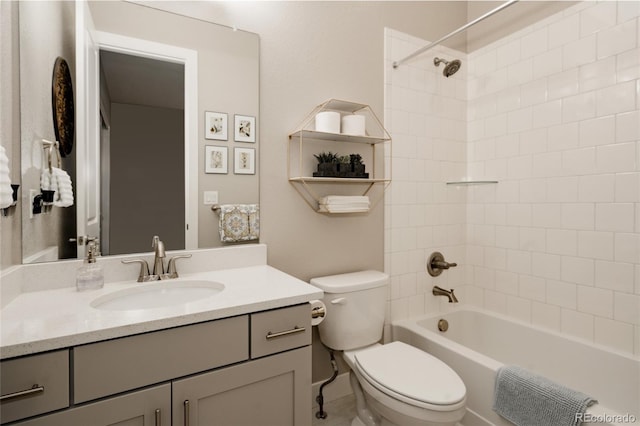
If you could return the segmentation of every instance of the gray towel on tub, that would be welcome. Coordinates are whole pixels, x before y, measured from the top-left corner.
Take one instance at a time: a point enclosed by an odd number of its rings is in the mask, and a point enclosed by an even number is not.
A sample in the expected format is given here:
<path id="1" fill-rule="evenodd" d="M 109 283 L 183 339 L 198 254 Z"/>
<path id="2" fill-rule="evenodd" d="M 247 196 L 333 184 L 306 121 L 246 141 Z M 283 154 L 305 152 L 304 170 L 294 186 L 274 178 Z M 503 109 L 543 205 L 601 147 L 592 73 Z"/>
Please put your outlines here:
<path id="1" fill-rule="evenodd" d="M 586 408 L 597 401 L 590 396 L 555 383 L 548 379 L 516 366 L 503 366 L 498 371 L 496 377 L 493 409 L 500 415 L 518 426 L 575 426 L 580 424 L 578 413 L 584 414 Z"/>

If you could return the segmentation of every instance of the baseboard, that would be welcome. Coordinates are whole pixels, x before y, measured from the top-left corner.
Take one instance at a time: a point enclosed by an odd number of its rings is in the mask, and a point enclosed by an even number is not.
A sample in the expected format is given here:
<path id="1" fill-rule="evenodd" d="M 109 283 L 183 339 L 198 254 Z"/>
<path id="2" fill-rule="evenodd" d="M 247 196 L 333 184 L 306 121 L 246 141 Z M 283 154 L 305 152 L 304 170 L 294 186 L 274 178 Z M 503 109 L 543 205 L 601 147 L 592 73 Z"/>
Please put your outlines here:
<path id="1" fill-rule="evenodd" d="M 323 388 L 323 398 L 325 404 L 353 393 L 351 387 L 349 377 L 349 372 L 344 372 L 346 373 L 339 374 L 334 381 Z M 323 382 L 317 382 L 312 384 L 312 402 L 314 409 L 318 407 L 316 399 L 318 395 L 319 389 Z"/>

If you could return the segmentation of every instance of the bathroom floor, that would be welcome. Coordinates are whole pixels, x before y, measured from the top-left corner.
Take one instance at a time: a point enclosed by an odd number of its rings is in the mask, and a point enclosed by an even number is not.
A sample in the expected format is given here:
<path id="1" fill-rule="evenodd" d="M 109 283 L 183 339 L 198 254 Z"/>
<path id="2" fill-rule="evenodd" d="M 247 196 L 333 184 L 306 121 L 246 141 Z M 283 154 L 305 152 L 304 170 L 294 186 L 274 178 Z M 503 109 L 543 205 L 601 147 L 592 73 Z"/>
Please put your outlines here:
<path id="1" fill-rule="evenodd" d="M 340 398 L 325 404 L 324 410 L 327 414 L 327 419 L 320 419 L 316 418 L 317 406 L 312 411 L 312 426 L 351 426 L 351 420 L 356 416 L 355 405 L 355 399 L 353 394 Z M 465 426 L 461 423 L 458 423 L 457 426 Z"/>
<path id="2" fill-rule="evenodd" d="M 312 411 L 313 426 L 351 426 L 351 420 L 356 416 L 355 405 L 355 398 L 352 394 L 329 402 L 324 405 L 324 410 L 327 414 L 327 419 L 320 419 L 316 418 L 317 406 Z"/>

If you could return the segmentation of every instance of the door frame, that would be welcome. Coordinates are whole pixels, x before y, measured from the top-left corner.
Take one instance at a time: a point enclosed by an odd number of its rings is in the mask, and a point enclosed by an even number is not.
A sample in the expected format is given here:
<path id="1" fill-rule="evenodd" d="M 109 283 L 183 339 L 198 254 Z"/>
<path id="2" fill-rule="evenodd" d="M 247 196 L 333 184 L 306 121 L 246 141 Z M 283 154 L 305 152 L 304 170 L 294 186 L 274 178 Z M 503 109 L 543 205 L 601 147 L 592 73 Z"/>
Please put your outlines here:
<path id="1" fill-rule="evenodd" d="M 176 46 L 100 31 L 95 31 L 95 40 L 100 50 L 108 51 L 136 56 L 163 61 L 182 64 L 184 68 L 185 79 L 184 86 L 184 111 L 185 203 L 185 249 L 198 249 L 198 205 L 197 201 L 198 189 L 198 89 L 198 58 L 197 51 Z"/>

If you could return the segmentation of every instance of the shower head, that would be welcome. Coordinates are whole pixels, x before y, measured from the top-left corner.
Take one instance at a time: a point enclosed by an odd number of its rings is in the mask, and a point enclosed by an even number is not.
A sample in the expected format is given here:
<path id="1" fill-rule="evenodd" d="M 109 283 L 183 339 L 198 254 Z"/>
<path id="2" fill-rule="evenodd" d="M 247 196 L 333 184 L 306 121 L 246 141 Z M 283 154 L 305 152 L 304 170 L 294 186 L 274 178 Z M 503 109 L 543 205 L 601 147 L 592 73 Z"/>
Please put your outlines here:
<path id="1" fill-rule="evenodd" d="M 445 64 L 443 71 L 443 75 L 447 78 L 454 74 L 460 69 L 461 65 L 461 61 L 456 59 L 456 60 L 449 61 L 436 57 L 434 60 L 434 65 L 438 67 L 441 62 Z"/>

